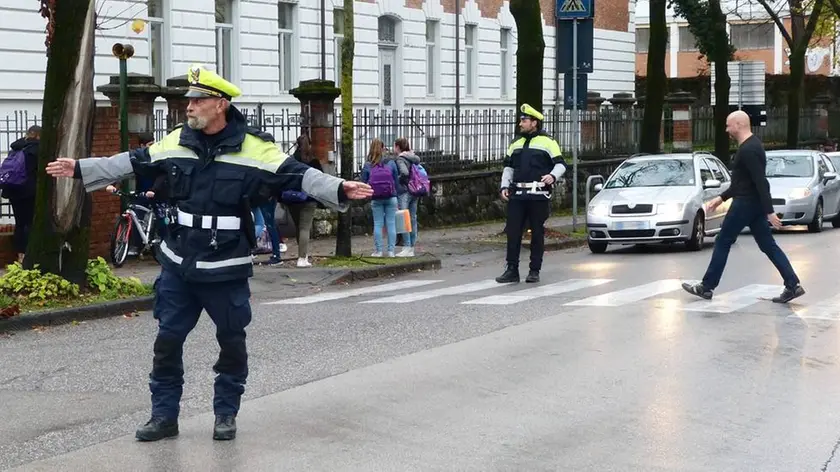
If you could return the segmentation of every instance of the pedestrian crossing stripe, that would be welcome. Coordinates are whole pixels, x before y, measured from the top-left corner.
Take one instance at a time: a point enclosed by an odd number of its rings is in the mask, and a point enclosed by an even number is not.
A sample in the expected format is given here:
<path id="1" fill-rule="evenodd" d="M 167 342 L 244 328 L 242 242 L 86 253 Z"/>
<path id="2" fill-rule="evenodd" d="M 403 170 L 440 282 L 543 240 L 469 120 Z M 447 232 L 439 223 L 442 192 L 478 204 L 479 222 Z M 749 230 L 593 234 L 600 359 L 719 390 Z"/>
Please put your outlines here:
<path id="1" fill-rule="evenodd" d="M 455 285 L 449 285 L 450 281 L 440 280 L 407 280 L 345 290 L 328 291 L 308 296 L 263 302 L 262 305 L 299 305 L 342 300 L 357 297 L 363 297 L 359 304 L 407 304 L 450 296 L 457 297 L 492 289 L 495 293 L 455 302 L 462 305 L 481 306 L 504 306 L 520 304 L 546 297 L 558 296 L 581 291 L 589 291 L 583 296 L 573 300 L 565 299 L 558 305 L 569 307 L 620 307 L 676 292 L 681 292 L 681 283 L 695 281 L 675 279 L 664 279 L 629 287 L 614 286 L 622 282 L 612 279 L 568 279 L 553 283 L 534 286 L 526 285 L 498 284 L 492 278 Z M 716 293 L 712 300 L 697 299 L 688 294 L 680 293 L 685 296 L 684 302 L 676 309 L 688 312 L 729 313 L 744 309 L 779 294 L 783 289 L 782 285 L 751 284 L 726 292 Z M 798 300 L 785 307 L 795 312 L 791 317 L 840 321 L 840 294 L 807 306 Z M 602 293 L 601 286 L 610 286 L 615 289 Z M 428 286 L 439 283 L 448 284 L 437 288 Z M 397 292 L 392 295 L 378 296 L 389 292 Z"/>
<path id="2" fill-rule="evenodd" d="M 588 11 L 583 4 L 582 0 L 565 0 L 561 8 L 561 12 L 576 13 L 585 13 Z"/>

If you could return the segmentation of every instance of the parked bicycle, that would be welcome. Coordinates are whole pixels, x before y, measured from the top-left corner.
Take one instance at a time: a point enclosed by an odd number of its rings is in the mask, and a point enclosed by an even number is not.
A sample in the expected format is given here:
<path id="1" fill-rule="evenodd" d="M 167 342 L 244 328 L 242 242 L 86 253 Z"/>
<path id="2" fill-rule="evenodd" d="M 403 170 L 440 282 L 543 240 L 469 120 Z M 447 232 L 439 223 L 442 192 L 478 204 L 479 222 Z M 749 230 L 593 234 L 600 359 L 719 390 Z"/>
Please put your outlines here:
<path id="1" fill-rule="evenodd" d="M 130 201 L 125 211 L 117 218 L 114 230 L 111 236 L 110 255 L 115 268 L 122 266 L 134 248 L 136 256 L 141 257 L 148 253 L 154 257 L 154 248 L 160 243 L 160 239 L 155 236 L 157 219 L 156 214 L 166 215 L 168 211 L 167 205 L 160 203 L 153 203 L 148 206 L 138 203 L 138 201 L 149 200 L 143 192 L 125 192 L 118 190 L 112 194 L 125 197 Z M 143 217 L 138 216 L 138 211 L 142 213 Z"/>

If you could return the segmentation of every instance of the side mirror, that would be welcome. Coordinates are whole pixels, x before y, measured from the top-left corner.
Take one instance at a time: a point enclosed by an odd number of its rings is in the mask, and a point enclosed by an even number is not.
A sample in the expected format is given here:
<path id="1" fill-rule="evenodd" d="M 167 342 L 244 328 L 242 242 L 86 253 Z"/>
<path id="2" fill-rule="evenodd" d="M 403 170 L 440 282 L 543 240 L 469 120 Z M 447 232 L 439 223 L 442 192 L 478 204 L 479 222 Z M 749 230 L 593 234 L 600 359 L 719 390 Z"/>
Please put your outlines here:
<path id="1" fill-rule="evenodd" d="M 721 184 L 722 183 L 718 180 L 714 179 L 710 179 L 705 181 L 703 185 L 705 189 L 720 188 Z"/>
<path id="2" fill-rule="evenodd" d="M 833 180 L 837 178 L 837 173 L 833 172 L 826 172 L 823 177 L 827 181 Z"/>
<path id="3" fill-rule="evenodd" d="M 597 192 L 601 191 L 603 189 L 603 185 L 602 183 L 598 183 L 593 186 L 594 191 Z"/>

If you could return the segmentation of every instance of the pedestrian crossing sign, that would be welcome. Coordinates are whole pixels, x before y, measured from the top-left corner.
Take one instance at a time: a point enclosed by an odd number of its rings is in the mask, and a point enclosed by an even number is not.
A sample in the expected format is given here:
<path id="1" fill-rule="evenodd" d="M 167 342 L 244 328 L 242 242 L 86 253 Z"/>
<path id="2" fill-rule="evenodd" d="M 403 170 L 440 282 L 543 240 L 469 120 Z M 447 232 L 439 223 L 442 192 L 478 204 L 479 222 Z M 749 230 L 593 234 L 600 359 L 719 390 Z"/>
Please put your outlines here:
<path id="1" fill-rule="evenodd" d="M 594 17 L 593 6 L 593 0 L 557 0 L 556 5 L 556 17 L 561 20 L 584 19 Z"/>

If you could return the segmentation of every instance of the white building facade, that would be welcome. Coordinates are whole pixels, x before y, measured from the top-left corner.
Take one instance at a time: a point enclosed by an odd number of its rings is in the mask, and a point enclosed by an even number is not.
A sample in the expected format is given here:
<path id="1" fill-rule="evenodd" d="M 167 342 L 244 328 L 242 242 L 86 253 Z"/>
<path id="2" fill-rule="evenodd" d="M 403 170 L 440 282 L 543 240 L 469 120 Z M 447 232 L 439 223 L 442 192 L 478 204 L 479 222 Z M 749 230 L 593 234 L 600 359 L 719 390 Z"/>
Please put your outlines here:
<path id="1" fill-rule="evenodd" d="M 203 63 L 240 86 L 244 95 L 234 100 L 238 107 L 251 108 L 261 103 L 267 113 L 298 109 L 298 101 L 288 92 L 303 80 L 321 78 L 321 13 L 319 0 L 280 1 L 272 0 L 98 0 L 100 15 L 96 43 L 95 86 L 107 83 L 110 76 L 118 74 L 118 61 L 110 53 L 114 42 L 133 44 L 136 53 L 128 62 L 128 72 L 153 76 L 160 85 L 168 78 L 184 75 L 191 63 Z M 354 104 L 357 108 L 420 109 L 452 109 L 455 101 L 455 14 L 446 12 L 440 0 L 413 1 L 379 0 L 355 2 Z M 516 26 L 507 2 L 466 0 L 462 5 L 460 38 L 461 102 L 463 108 L 504 108 L 515 104 Z M 37 1 L 0 0 L 0 79 L 4 85 L 0 91 L 0 118 L 19 109 L 40 116 L 47 57 L 44 53 L 45 21 L 39 14 Z M 634 91 L 635 40 L 632 11 L 625 28 L 595 30 L 595 72 L 589 75 L 589 88 L 607 99 L 615 93 Z M 343 3 L 339 0 L 326 0 L 325 33 L 326 79 L 340 81 L 340 46 L 343 36 Z M 553 10 L 543 12 L 545 44 L 544 104 L 555 103 L 555 64 L 554 37 Z M 135 19 L 146 20 L 142 32 L 132 29 Z M 161 98 L 159 108 L 166 108 Z"/>

